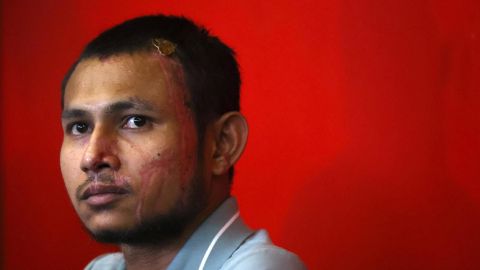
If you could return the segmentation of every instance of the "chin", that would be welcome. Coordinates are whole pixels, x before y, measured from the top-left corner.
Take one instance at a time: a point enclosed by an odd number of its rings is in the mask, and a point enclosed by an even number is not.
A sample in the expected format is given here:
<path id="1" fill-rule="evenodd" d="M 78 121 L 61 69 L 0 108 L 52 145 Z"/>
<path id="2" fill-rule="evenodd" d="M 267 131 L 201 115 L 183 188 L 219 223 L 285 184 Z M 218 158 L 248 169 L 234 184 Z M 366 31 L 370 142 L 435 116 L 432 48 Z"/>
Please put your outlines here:
<path id="1" fill-rule="evenodd" d="M 112 223 L 93 226 L 85 226 L 92 238 L 99 242 L 115 244 L 128 244 L 132 245 L 145 244 L 158 244 L 167 243 L 180 237 L 189 221 L 183 217 L 177 217 L 169 215 L 161 215 L 149 220 L 145 220 L 140 223 L 133 226 L 127 226 L 124 224 L 114 224 Z"/>
<path id="2" fill-rule="evenodd" d="M 128 216 L 122 215 L 109 211 L 100 211 L 102 212 L 89 213 L 85 215 L 80 215 L 84 228 L 93 235 L 100 234 L 111 232 L 122 231 L 127 231 L 132 229 L 135 225 L 135 221 Z"/>

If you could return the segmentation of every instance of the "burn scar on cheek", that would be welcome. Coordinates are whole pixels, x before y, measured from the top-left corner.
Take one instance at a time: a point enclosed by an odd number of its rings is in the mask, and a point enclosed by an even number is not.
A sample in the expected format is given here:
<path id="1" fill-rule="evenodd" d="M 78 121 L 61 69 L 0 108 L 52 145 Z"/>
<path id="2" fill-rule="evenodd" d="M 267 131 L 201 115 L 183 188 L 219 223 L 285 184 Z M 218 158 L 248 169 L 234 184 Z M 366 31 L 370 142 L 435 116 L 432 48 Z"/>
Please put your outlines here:
<path id="1" fill-rule="evenodd" d="M 192 110 L 189 106 L 190 101 L 188 89 L 185 83 L 184 73 L 181 65 L 177 62 L 173 62 L 169 67 L 161 66 L 166 80 L 166 88 L 168 95 L 168 102 L 174 110 L 178 123 L 179 130 L 178 131 L 179 140 L 178 145 L 178 153 L 181 164 L 180 164 L 183 174 L 181 179 L 187 179 L 193 176 L 197 155 L 196 157 L 197 138 L 196 129 Z M 164 65 L 163 61 L 159 61 Z M 183 185 L 182 188 L 186 188 Z"/>
<path id="2" fill-rule="evenodd" d="M 157 149 L 157 152 L 149 153 L 144 159 L 144 165 L 140 172 L 139 197 L 136 208 L 136 218 L 138 223 L 144 218 L 143 214 L 152 207 L 158 209 L 171 206 L 174 201 L 169 201 L 169 198 L 161 198 L 148 196 L 151 191 L 161 196 L 168 196 L 173 194 L 170 192 L 178 192 L 177 188 L 182 190 L 186 190 L 195 170 L 197 155 L 196 149 L 197 145 L 197 139 L 195 126 L 192 112 L 186 105 L 188 98 L 188 91 L 185 86 L 182 67 L 175 59 L 166 58 L 157 55 L 156 59 L 162 73 L 164 80 L 164 85 L 166 93 L 167 105 L 172 109 L 176 122 L 171 131 L 175 132 L 174 136 L 175 140 L 169 142 L 170 144 L 165 149 Z M 170 205 L 160 205 L 166 203 Z M 164 190 L 168 188 L 173 190 Z"/>
<path id="3" fill-rule="evenodd" d="M 142 212 L 144 207 L 152 207 L 151 202 L 147 201 L 148 199 L 147 193 L 153 189 L 160 192 L 163 188 L 166 181 L 168 181 L 168 178 L 172 177 L 172 171 L 174 160 L 174 152 L 170 150 L 162 153 L 156 153 L 153 158 L 142 167 L 140 174 L 140 185 L 139 198 L 136 209 L 136 215 L 137 223 L 140 223 L 142 219 Z M 154 200 L 158 200 L 160 198 L 155 197 Z M 150 205 L 146 206 L 147 202 Z"/>
<path id="4" fill-rule="evenodd" d="M 190 164 L 196 157 L 197 137 L 194 116 L 191 108 L 189 91 L 185 82 L 185 75 L 181 64 L 173 59 L 158 58 L 158 62 L 165 78 L 165 85 L 169 105 L 173 108 L 179 125 L 178 135 L 180 136 L 179 145 L 179 154 L 182 154 L 181 159 Z M 191 166 L 187 166 L 185 174 L 191 174 L 194 168 Z"/>

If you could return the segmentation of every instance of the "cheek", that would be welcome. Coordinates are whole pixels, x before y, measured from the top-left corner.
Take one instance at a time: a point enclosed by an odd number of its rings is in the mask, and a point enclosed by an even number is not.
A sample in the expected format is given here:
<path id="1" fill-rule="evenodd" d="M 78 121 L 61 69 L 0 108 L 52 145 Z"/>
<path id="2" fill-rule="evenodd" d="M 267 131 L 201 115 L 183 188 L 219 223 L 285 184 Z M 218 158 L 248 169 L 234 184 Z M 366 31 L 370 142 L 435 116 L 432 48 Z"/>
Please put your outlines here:
<path id="1" fill-rule="evenodd" d="M 169 151 L 163 154 L 157 153 L 155 157 L 145 162 L 145 165 L 141 168 L 140 174 L 141 182 L 144 188 L 150 186 L 154 182 L 163 182 L 167 181 L 174 176 L 175 161 L 173 157 L 174 155 Z"/>
<path id="2" fill-rule="evenodd" d="M 68 192 L 71 196 L 75 192 L 75 188 L 82 179 L 83 174 L 80 168 L 79 153 L 73 149 L 70 148 L 64 144 L 61 149 L 60 154 L 60 167 L 64 182 Z"/>
<path id="3" fill-rule="evenodd" d="M 136 216 L 138 221 L 155 213 L 167 213 L 177 204 L 183 199 L 183 195 L 189 184 L 191 179 L 194 165 L 195 155 L 190 153 L 189 158 L 185 158 L 185 153 L 176 148 L 154 153 L 153 157 L 146 160 L 139 173 L 140 180 L 138 188 L 139 200 L 137 201 Z"/>
<path id="4" fill-rule="evenodd" d="M 73 167 L 74 169 L 73 162 L 74 162 L 72 158 L 71 159 L 73 152 L 65 147 L 63 145 L 60 154 L 60 169 L 66 185 L 68 185 L 68 183 L 72 177 L 72 175 L 74 172 Z"/>
<path id="5" fill-rule="evenodd" d="M 153 209 L 157 211 L 162 211 L 167 209 L 170 207 L 171 195 L 175 193 L 174 185 L 179 183 L 176 173 L 176 169 L 178 169 L 175 159 L 175 152 L 171 150 L 166 151 L 155 153 L 153 157 L 145 160 L 139 174 L 139 198 L 136 210 L 137 219 L 139 220 Z"/>
<path id="6" fill-rule="evenodd" d="M 196 159 L 196 137 L 194 128 L 182 125 L 179 132 L 174 135 L 167 136 L 161 140 L 157 138 L 154 139 L 165 142 L 160 145 L 144 145 L 141 150 L 134 147 L 130 148 L 137 152 L 136 168 L 140 168 L 137 174 L 139 178 L 142 190 L 147 189 L 155 185 L 177 185 L 184 186 L 193 175 Z"/>

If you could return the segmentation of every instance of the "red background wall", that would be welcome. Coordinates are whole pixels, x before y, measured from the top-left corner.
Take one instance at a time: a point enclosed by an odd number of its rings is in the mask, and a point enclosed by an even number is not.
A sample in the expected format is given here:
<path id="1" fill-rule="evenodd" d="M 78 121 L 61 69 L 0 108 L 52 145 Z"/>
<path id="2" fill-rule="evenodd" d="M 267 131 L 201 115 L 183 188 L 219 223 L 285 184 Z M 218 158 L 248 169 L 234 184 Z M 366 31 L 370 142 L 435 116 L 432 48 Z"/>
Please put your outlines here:
<path id="1" fill-rule="evenodd" d="M 237 50 L 243 74 L 243 108 L 252 128 L 247 151 L 238 166 L 234 189 L 247 222 L 255 228 L 266 226 L 275 242 L 298 253 L 312 269 L 480 269 L 480 1 L 379 0 L 299 1 L 196 1 L 52 1 L 2 1 L 1 28 L 1 102 L 0 106 L 2 195 L 2 233 L 3 265 L 5 269 L 80 269 L 93 257 L 111 248 L 95 243 L 83 232 L 66 195 L 58 167 L 58 155 L 61 139 L 59 86 L 63 75 L 88 40 L 105 28 L 133 16 L 160 12 L 186 15 L 205 25 Z"/>

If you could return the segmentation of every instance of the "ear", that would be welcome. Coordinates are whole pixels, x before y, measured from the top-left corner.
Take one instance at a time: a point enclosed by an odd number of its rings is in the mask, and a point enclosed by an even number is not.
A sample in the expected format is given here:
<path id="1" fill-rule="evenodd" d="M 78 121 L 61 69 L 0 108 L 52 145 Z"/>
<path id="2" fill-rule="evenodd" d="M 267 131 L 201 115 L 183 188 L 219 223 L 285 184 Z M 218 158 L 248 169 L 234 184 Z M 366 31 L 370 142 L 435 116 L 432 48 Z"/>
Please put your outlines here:
<path id="1" fill-rule="evenodd" d="M 212 173 L 215 175 L 221 175 L 226 173 L 233 164 L 235 164 L 242 154 L 246 144 L 248 135 L 248 125 L 243 115 L 235 111 L 234 111 L 223 114 L 215 123 L 215 139 L 212 164 Z"/>

